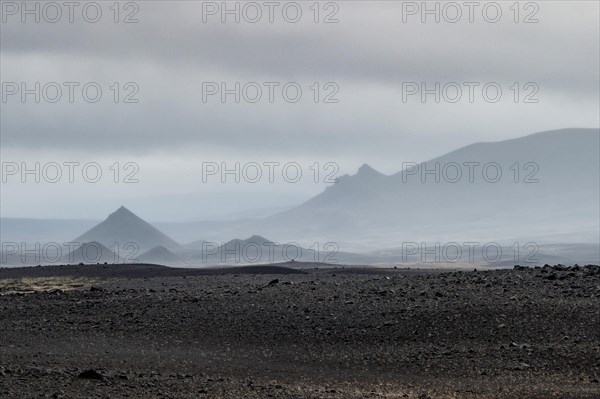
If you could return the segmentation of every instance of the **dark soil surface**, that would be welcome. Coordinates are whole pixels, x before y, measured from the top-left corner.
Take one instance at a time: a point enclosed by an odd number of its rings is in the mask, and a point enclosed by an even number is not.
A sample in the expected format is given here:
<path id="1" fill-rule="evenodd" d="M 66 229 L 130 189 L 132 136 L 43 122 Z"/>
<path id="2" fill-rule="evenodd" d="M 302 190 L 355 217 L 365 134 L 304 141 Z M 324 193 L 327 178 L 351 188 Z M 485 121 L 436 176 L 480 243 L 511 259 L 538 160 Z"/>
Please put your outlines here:
<path id="1" fill-rule="evenodd" d="M 75 265 L 63 265 L 27 267 L 0 268 L 0 279 L 34 278 L 43 277 L 64 277 L 68 276 L 79 277 L 93 277 L 105 279 L 112 278 L 143 278 L 189 276 L 200 275 L 241 274 L 289 274 L 304 273 L 298 269 L 294 269 L 283 264 L 232 267 L 222 268 L 174 268 L 152 264 L 124 264 Z M 292 264 L 300 264 L 300 262 L 292 262 Z"/>
<path id="2" fill-rule="evenodd" d="M 485 271 L 438 271 L 358 269 L 292 269 L 284 264 L 272 269 L 265 267 L 203 270 L 171 269 L 150 265 L 59 266 L 0 270 L 0 398 L 9 398 L 332 398 L 347 399 L 380 398 L 566 398 L 600 398 L 600 267 L 518 269 Z"/>

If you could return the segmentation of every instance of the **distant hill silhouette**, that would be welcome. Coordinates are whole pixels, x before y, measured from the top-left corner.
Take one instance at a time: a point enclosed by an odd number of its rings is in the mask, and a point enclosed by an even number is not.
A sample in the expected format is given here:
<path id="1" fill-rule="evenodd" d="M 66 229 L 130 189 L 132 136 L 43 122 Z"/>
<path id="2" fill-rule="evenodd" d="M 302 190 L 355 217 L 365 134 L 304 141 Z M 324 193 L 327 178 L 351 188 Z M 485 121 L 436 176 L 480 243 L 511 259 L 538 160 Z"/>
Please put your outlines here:
<path id="1" fill-rule="evenodd" d="M 186 267 L 190 265 L 184 261 L 179 257 L 169 250 L 163 246 L 156 246 L 136 258 L 141 263 L 147 263 L 156 264 L 174 267 Z"/>

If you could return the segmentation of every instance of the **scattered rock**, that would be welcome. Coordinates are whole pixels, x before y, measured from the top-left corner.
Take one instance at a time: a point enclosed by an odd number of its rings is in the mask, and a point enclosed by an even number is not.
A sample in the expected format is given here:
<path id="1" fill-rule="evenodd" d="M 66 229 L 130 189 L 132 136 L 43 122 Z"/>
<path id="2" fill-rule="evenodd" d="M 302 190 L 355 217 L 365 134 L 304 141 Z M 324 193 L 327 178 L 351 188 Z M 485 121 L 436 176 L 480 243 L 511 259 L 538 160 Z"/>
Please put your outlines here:
<path id="1" fill-rule="evenodd" d="M 519 371 L 525 371 L 531 368 L 532 367 L 528 364 L 523 362 L 514 368 L 514 370 Z"/>
<path id="2" fill-rule="evenodd" d="M 106 377 L 93 369 L 89 369 L 82 372 L 78 375 L 78 378 L 82 379 L 99 380 L 104 380 Z"/>

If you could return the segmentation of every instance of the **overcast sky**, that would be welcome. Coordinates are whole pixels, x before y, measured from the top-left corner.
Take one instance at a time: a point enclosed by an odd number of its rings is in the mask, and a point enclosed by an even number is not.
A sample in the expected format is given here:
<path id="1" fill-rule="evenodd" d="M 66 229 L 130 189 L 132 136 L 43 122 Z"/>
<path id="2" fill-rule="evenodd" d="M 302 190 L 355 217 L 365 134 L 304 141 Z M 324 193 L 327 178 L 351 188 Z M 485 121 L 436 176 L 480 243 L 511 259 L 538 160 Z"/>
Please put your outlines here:
<path id="1" fill-rule="evenodd" d="M 440 6 L 440 23 L 435 23 L 433 15 L 423 15 L 408 2 L 376 1 L 321 2 L 317 22 L 312 0 L 297 3 L 303 14 L 295 24 L 297 6 L 280 3 L 273 8 L 273 23 L 269 22 L 269 8 L 258 2 L 263 15 L 255 24 L 244 20 L 256 17 L 256 8 L 248 7 L 237 24 L 229 14 L 222 23 L 221 2 L 159 1 L 122 2 L 116 24 L 113 2 L 98 2 L 103 16 L 94 24 L 96 7 L 74 8 L 72 24 L 66 7 L 55 24 L 56 9 L 40 7 L 40 23 L 34 21 L 35 15 L 22 15 L 21 2 L 2 3 L 1 48 L 1 154 L 3 163 L 32 163 L 98 162 L 104 175 L 98 183 L 88 183 L 76 173 L 74 184 L 62 179 L 58 183 L 21 181 L 11 174 L 2 185 L 2 217 L 101 218 L 122 203 L 150 220 L 179 220 L 217 218 L 246 209 L 286 206 L 301 202 L 325 188 L 324 175 L 354 173 L 364 162 L 385 173 L 399 172 L 403 161 L 424 161 L 473 142 L 502 140 L 550 129 L 599 126 L 599 6 L 597 1 L 521 2 L 517 16 L 511 2 L 497 2 L 503 15 L 496 17 L 497 6 L 484 2 L 473 10 L 471 23 L 468 8 L 461 6 L 462 17 L 458 19 L 455 8 Z M 202 163 L 298 162 L 305 176 L 297 183 L 287 183 L 276 169 L 275 182 L 223 184 L 213 176 L 202 182 Z M 263 89 L 262 98 L 257 103 L 235 102 L 230 94 L 222 104 L 219 93 L 207 97 L 206 82 L 225 83 L 229 88 L 255 81 Z M 453 81 L 464 89 L 461 98 L 452 104 L 453 86 L 437 104 L 432 93 L 422 102 L 419 93 L 408 96 L 406 91 L 423 83 L 432 89 L 437 81 L 441 87 Z M 284 100 L 281 87 L 291 82 L 302 89 L 302 97 L 295 103 Z M 485 100 L 481 88 L 489 82 L 502 89 L 502 97 L 494 103 Z M 82 95 L 82 87 L 89 83 L 103 90 L 98 103 L 87 102 Z M 33 90 L 36 82 L 41 84 L 39 104 L 31 93 L 21 100 L 22 83 Z M 55 104 L 48 101 L 56 97 L 55 84 L 42 88 L 51 81 L 62 87 L 62 96 Z M 317 161 L 322 172 L 316 185 L 311 166 Z M 269 102 L 266 82 L 275 82 L 273 102 Z M 121 181 L 131 172 L 140 182 L 127 184 Z M 473 103 L 464 82 L 474 82 Z M 115 161 L 119 163 L 119 183 L 113 182 Z M 73 104 L 65 82 L 74 82 Z M 253 98 L 255 85 L 244 94 Z M 138 23 L 122 23 L 127 16 Z M 315 104 L 316 83 L 320 91 Z M 326 17 L 338 23 L 323 23 Z M 518 86 L 518 102 L 513 101 Z"/>

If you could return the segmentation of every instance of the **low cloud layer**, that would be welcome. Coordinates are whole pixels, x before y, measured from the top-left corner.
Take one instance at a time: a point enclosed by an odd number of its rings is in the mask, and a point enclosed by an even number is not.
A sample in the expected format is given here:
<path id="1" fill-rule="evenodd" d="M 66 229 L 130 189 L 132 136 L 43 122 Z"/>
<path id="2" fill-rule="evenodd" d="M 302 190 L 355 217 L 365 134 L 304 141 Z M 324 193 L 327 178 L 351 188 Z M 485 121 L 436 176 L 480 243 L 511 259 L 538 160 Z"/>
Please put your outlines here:
<path id="1" fill-rule="evenodd" d="M 456 24 L 444 20 L 456 16 L 440 2 L 440 23 L 427 13 L 425 24 L 411 2 L 321 2 L 316 24 L 312 2 L 297 2 L 303 13 L 298 23 L 287 22 L 281 11 L 287 3 L 279 3 L 274 12 L 274 23 L 268 22 L 266 13 L 258 23 L 234 22 L 232 15 L 222 24 L 218 2 L 141 2 L 120 3 L 118 22 L 109 2 L 98 2 L 103 14 L 98 23 L 87 22 L 79 8 L 74 11 L 72 24 L 65 13 L 56 24 L 45 21 L 55 16 L 49 8 L 36 24 L 33 15 L 25 14 L 26 23 L 22 23 L 21 1 L 15 9 L 3 3 L 1 33 L 2 110 L 1 133 L 3 160 L 35 160 L 40 152 L 56 154 L 56 159 L 132 159 L 156 169 L 151 159 L 160 159 L 163 166 L 182 162 L 189 170 L 200 159 L 213 161 L 270 160 L 332 161 L 341 165 L 341 173 L 350 172 L 366 162 L 387 173 L 399 170 L 402 161 L 422 161 L 476 141 L 499 140 L 561 127 L 598 127 L 599 96 L 598 4 L 594 2 L 536 2 L 533 9 L 520 3 L 518 16 L 507 2 L 498 3 L 503 16 L 494 24 L 482 12 L 485 2 L 474 11 L 472 24 L 463 5 L 463 16 Z M 204 98 L 207 81 L 230 88 L 255 81 L 262 89 L 262 99 L 255 104 L 243 99 L 237 104 L 230 93 L 222 104 L 220 93 Z M 406 96 L 406 90 L 425 84 L 430 89 L 440 82 L 440 89 L 451 82 L 462 88 L 462 97 L 454 103 L 454 85 L 435 102 L 435 94 Z M 287 102 L 281 89 L 292 82 L 303 90 L 300 101 Z M 87 101 L 82 90 L 86 84 L 101 88 L 103 96 L 96 102 Z M 500 101 L 487 101 L 482 87 L 491 84 L 502 89 Z M 187 192 L 180 164 L 167 173 Z M 33 89 L 40 81 L 40 103 L 30 94 L 21 102 L 22 88 Z M 49 82 L 56 82 L 62 91 L 60 100 L 52 104 L 47 97 L 56 96 Z M 268 101 L 268 82 L 276 82 L 274 102 Z M 65 82 L 74 82 L 72 104 Z M 472 102 L 465 81 L 475 85 Z M 122 23 L 126 17 L 137 19 L 138 23 Z M 14 194 L 12 200 L 17 203 L 22 194 Z M 305 196 L 312 194 L 315 188 L 304 190 Z M 338 23 L 322 23 L 328 17 Z M 524 23 L 528 17 L 538 23 Z M 260 2 L 262 13 L 268 9 Z"/>

